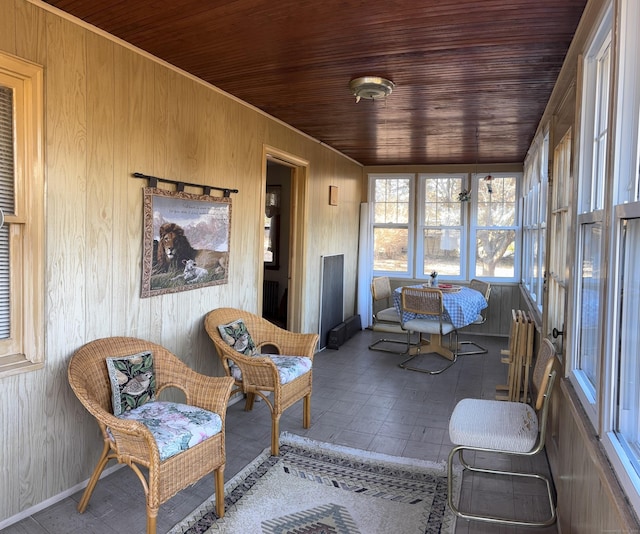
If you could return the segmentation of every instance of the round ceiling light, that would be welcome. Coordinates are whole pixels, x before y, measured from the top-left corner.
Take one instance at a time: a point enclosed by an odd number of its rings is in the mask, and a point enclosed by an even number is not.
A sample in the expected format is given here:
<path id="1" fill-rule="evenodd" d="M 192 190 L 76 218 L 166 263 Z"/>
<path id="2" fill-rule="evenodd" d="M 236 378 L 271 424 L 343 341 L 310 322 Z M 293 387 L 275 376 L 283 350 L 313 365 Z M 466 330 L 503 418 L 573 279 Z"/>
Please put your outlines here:
<path id="1" fill-rule="evenodd" d="M 350 81 L 349 86 L 353 94 L 356 98 L 356 103 L 360 101 L 360 99 L 376 100 L 384 98 L 390 95 L 395 85 L 392 81 L 381 77 L 371 76 L 365 76 L 353 79 Z"/>

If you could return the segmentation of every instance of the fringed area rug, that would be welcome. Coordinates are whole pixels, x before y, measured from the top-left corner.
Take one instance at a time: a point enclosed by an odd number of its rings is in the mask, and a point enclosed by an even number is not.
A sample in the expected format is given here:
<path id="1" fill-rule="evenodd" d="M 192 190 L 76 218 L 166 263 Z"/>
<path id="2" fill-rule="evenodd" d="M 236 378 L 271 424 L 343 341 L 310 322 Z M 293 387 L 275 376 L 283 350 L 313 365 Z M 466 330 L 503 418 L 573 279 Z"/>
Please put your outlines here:
<path id="1" fill-rule="evenodd" d="M 274 458 L 267 449 L 225 485 L 225 517 L 216 516 L 213 496 L 172 529 L 169 534 L 200 534 L 204 533 L 253 534 L 397 534 L 454 533 L 456 522 L 447 505 L 447 481 L 445 465 L 406 458 L 401 458 L 333 445 L 283 433 L 281 437 L 280 456 Z M 453 486 L 458 487 L 458 475 Z"/>

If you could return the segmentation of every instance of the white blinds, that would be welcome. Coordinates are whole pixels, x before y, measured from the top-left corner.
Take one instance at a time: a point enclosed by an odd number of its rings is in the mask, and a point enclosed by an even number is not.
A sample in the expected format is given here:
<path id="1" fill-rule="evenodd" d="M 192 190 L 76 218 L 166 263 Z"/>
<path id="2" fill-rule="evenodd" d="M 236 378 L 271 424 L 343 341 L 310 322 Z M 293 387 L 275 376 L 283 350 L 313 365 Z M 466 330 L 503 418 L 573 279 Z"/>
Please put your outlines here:
<path id="1" fill-rule="evenodd" d="M 7 214 L 14 214 L 14 160 L 13 89 L 0 86 L 0 209 Z M 7 339 L 10 335 L 11 318 L 10 313 L 10 267 L 9 244 L 9 233 L 8 224 L 6 223 L 0 230 L 0 339 Z"/>

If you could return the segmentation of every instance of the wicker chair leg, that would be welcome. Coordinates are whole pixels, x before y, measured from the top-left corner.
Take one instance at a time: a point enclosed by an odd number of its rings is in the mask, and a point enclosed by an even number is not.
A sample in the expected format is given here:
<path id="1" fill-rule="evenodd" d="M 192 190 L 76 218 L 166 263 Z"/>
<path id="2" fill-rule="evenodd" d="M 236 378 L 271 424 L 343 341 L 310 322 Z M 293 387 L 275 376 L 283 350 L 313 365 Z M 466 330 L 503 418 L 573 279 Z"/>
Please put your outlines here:
<path id="1" fill-rule="evenodd" d="M 215 487 L 215 493 L 216 515 L 220 518 L 224 517 L 225 509 L 224 477 L 224 465 L 214 471 Z"/>
<path id="2" fill-rule="evenodd" d="M 110 450 L 109 444 L 105 441 L 100 458 L 88 483 L 81 499 L 77 506 L 78 513 L 82 513 L 85 511 L 89 501 L 102 472 L 110 459 L 115 458 L 115 455 L 109 454 Z"/>
<path id="3" fill-rule="evenodd" d="M 255 393 L 247 393 L 246 396 L 245 411 L 251 411 L 253 408 L 254 403 L 255 399 Z"/>
<path id="4" fill-rule="evenodd" d="M 158 510 L 156 509 L 154 510 L 148 507 L 147 508 L 147 523 L 146 534 L 156 534 L 157 526 L 157 516 Z"/>
<path id="5" fill-rule="evenodd" d="M 307 394 L 303 399 L 303 427 L 307 430 L 310 426 L 311 422 L 311 394 Z"/>
<path id="6" fill-rule="evenodd" d="M 271 449 L 271 453 L 274 457 L 279 455 L 279 424 L 280 414 L 272 413 L 272 432 Z"/>

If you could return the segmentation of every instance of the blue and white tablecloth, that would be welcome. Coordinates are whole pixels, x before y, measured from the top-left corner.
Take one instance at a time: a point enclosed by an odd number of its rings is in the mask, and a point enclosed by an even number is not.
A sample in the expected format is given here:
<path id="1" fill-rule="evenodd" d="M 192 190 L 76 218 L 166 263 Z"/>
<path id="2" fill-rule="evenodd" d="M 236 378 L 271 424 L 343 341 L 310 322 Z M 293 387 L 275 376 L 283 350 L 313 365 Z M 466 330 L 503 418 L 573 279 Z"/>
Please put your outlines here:
<path id="1" fill-rule="evenodd" d="M 445 312 L 445 319 L 449 319 L 456 328 L 460 328 L 473 322 L 478 316 L 488 305 L 484 297 L 480 292 L 463 286 L 458 292 L 443 292 L 443 305 Z M 399 313 L 403 314 L 403 322 L 417 318 L 424 318 L 437 320 L 430 316 L 420 316 L 422 315 L 401 311 L 401 287 L 394 290 L 394 304 Z M 410 286 L 413 287 L 423 287 L 422 285 Z"/>

